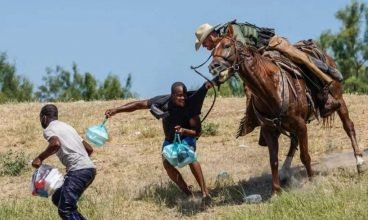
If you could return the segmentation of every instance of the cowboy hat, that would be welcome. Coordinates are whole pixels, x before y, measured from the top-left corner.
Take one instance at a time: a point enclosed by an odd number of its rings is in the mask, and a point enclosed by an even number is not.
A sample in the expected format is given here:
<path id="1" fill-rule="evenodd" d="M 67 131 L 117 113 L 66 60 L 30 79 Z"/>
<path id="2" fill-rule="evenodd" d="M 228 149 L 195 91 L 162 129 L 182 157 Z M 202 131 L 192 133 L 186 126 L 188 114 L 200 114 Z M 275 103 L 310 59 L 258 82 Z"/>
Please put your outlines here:
<path id="1" fill-rule="evenodd" d="M 219 24 L 215 26 L 211 26 L 210 24 L 206 23 L 201 25 L 200 25 L 197 29 L 195 33 L 196 37 L 195 44 L 195 49 L 198 50 L 202 44 L 203 42 L 209 34 L 217 28 L 220 24 Z"/>

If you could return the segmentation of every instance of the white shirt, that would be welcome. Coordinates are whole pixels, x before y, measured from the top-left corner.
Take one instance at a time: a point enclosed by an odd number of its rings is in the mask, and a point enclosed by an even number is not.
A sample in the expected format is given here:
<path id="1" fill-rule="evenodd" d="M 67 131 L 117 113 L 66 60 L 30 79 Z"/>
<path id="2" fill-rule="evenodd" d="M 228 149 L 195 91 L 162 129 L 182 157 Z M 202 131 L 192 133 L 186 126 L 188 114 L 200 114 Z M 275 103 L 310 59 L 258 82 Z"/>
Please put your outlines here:
<path id="1" fill-rule="evenodd" d="M 95 168 L 95 166 L 89 157 L 87 152 L 82 142 L 83 140 L 78 134 L 74 128 L 67 124 L 57 120 L 53 120 L 55 121 L 50 122 L 46 129 L 45 128 L 43 133 L 46 140 L 48 140 L 55 135 L 59 140 L 61 145 L 60 149 L 56 153 L 62 164 L 66 166 L 66 172 L 77 170 L 89 168 Z"/>

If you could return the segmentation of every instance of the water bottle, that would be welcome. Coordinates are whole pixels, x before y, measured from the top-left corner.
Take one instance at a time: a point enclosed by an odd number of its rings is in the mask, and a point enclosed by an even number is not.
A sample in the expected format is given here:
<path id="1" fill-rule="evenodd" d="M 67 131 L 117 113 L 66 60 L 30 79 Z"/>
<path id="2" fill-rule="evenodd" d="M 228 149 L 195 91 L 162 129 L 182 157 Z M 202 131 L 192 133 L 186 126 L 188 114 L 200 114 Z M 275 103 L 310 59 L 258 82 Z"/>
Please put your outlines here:
<path id="1" fill-rule="evenodd" d="M 262 198 L 260 194 L 254 194 L 247 196 L 243 198 L 243 201 L 246 203 L 251 203 L 256 204 L 262 202 Z"/>
<path id="2" fill-rule="evenodd" d="M 180 151 L 178 154 L 178 160 L 180 164 L 182 162 L 189 156 L 188 151 L 182 150 L 184 151 Z"/>
<path id="3" fill-rule="evenodd" d="M 45 181 L 46 180 L 42 179 L 35 182 L 35 188 L 38 189 L 44 189 L 45 185 Z"/>

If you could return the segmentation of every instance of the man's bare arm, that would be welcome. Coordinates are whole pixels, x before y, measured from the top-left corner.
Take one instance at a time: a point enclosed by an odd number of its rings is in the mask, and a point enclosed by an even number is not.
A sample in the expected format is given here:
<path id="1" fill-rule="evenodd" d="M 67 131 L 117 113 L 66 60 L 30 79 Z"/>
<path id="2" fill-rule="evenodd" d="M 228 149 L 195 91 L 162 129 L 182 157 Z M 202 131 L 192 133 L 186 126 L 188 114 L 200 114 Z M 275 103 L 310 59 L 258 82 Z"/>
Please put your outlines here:
<path id="1" fill-rule="evenodd" d="M 43 160 L 44 160 L 50 156 L 54 154 L 60 149 L 61 145 L 58 137 L 54 136 L 53 136 L 48 140 L 49 144 L 45 150 L 40 154 L 32 161 L 32 166 L 36 168 L 37 168 L 41 165 Z"/>
<path id="2" fill-rule="evenodd" d="M 140 101 L 137 101 L 131 102 L 116 108 L 110 109 L 108 109 L 105 113 L 106 116 L 109 117 L 110 117 L 118 113 L 125 112 L 131 112 L 142 109 L 147 109 L 149 108 L 148 104 L 148 100 L 144 100 Z"/>

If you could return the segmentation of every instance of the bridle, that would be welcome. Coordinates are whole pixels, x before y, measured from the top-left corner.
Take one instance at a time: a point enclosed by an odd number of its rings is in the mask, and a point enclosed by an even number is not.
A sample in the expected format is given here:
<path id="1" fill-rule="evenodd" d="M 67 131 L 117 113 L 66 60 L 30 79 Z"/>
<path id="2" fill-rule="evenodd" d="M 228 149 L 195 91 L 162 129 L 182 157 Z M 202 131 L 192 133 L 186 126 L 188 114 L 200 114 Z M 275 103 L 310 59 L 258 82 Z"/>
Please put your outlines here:
<path id="1" fill-rule="evenodd" d="M 224 49 L 227 54 L 225 55 L 221 55 L 213 54 L 216 49 L 222 44 L 219 43 L 217 44 L 212 53 L 212 55 L 215 59 L 215 57 L 219 57 L 228 63 L 233 63 L 232 65 L 221 71 L 230 70 L 235 71 L 235 72 L 239 70 L 240 66 L 244 61 L 244 53 L 242 53 L 242 47 L 244 47 L 244 45 L 240 42 L 230 37 L 226 36 L 221 39 L 223 39 L 225 38 L 230 40 L 234 46 L 235 48 L 235 52 L 231 54 L 230 55 L 232 46 L 225 48 Z M 231 57 L 235 56 L 235 62 L 233 62 L 231 58 L 233 58 Z"/>
<path id="2" fill-rule="evenodd" d="M 213 50 L 210 56 L 201 64 L 197 66 L 191 66 L 192 71 L 193 70 L 199 75 L 209 82 L 212 86 L 214 93 L 214 97 L 211 105 L 205 116 L 202 118 L 201 123 L 204 121 L 212 110 L 216 101 L 217 96 L 217 92 L 214 83 L 205 76 L 200 72 L 197 69 L 201 67 L 207 63 L 213 55 Z M 239 64 L 235 65 L 233 65 L 234 72 L 235 71 L 239 70 Z M 227 58 L 221 57 L 226 60 L 224 61 L 230 62 L 226 59 L 228 59 L 228 56 Z M 228 38 L 231 39 L 235 44 L 236 42 L 232 38 Z M 216 44 L 218 45 L 215 47 L 216 49 L 219 44 Z"/>

